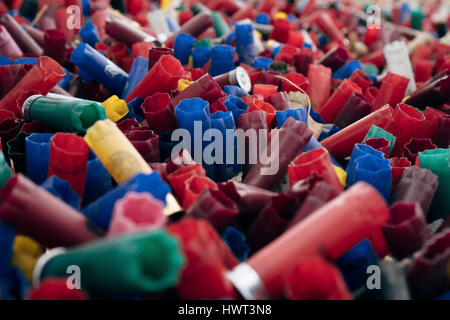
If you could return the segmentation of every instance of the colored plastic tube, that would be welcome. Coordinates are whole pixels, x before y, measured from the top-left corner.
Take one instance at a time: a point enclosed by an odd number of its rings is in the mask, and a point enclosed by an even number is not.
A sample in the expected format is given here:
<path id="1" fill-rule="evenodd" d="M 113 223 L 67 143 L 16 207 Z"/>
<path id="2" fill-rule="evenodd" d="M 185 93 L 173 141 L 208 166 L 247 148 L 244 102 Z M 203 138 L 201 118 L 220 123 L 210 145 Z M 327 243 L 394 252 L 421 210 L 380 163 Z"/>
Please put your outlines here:
<path id="1" fill-rule="evenodd" d="M 288 164 L 303 151 L 306 145 L 312 136 L 312 131 L 307 128 L 303 122 L 297 121 L 290 117 L 284 124 L 281 129 L 277 130 L 271 139 L 275 139 L 277 145 L 275 151 L 272 147 L 271 141 L 263 152 L 268 156 L 268 160 L 267 164 L 260 163 L 253 165 L 249 172 L 245 178 L 244 183 L 254 186 L 270 190 L 277 188 L 279 186 L 288 170 Z M 265 172 L 270 172 L 274 165 L 277 167 L 276 171 L 265 175 Z"/>
<path id="2" fill-rule="evenodd" d="M 353 73 L 357 70 L 361 70 L 361 63 L 357 60 L 353 60 L 348 62 L 343 66 L 337 70 L 333 73 L 333 78 L 342 80 L 351 77 Z"/>
<path id="3" fill-rule="evenodd" d="M 87 166 L 86 183 L 83 199 L 83 205 L 88 204 L 96 200 L 107 192 L 111 190 L 113 187 L 111 176 L 94 153 L 91 151 L 89 155 L 89 158 Z"/>
<path id="4" fill-rule="evenodd" d="M 372 79 L 361 70 L 360 69 L 356 69 L 351 75 L 349 79 L 361 88 L 363 91 L 364 92 L 371 87 L 373 83 Z"/>
<path id="5" fill-rule="evenodd" d="M 379 151 L 383 153 L 385 158 L 387 158 L 389 157 L 390 149 L 390 142 L 387 140 L 383 138 L 371 138 L 364 141 L 364 144 L 369 146 L 373 148 L 375 150 Z"/>
<path id="6" fill-rule="evenodd" d="M 406 93 L 408 95 L 417 90 L 416 84 L 412 67 L 407 46 L 405 42 L 401 41 L 395 41 L 391 43 L 386 45 L 383 50 L 387 65 L 387 71 L 410 79 Z"/>
<path id="7" fill-rule="evenodd" d="M 409 270 L 408 275 L 408 281 L 414 298 L 421 299 L 428 299 L 433 298 L 448 290 L 448 264 L 450 257 L 450 252 L 448 249 L 450 241 L 450 229 L 446 228 L 427 242 L 420 251 L 416 253 Z"/>
<path id="8" fill-rule="evenodd" d="M 392 118 L 393 110 L 391 106 L 387 105 L 372 113 L 333 135 L 321 141 L 321 143 L 337 160 L 341 160 L 350 155 L 353 148 L 354 144 L 362 141 L 368 132 L 371 126 L 375 125 L 379 127 L 384 127 L 388 121 Z"/>
<path id="9" fill-rule="evenodd" d="M 302 259 L 294 268 L 287 278 L 285 287 L 286 296 L 291 300 L 354 300 L 339 270 L 333 265 L 324 260 L 320 255 L 309 258 Z"/>
<path id="10" fill-rule="evenodd" d="M 369 154 L 355 158 L 354 168 L 355 172 L 348 172 L 347 179 L 347 185 L 352 185 L 359 181 L 364 181 L 375 187 L 384 197 L 387 202 L 389 201 L 390 197 L 392 181 L 392 171 L 389 160 L 384 159 L 378 156 Z M 350 178 L 348 178 L 353 176 L 354 180 Z"/>
<path id="11" fill-rule="evenodd" d="M 49 29 L 45 31 L 44 38 L 44 54 L 52 58 L 59 63 L 62 64 L 65 62 L 66 50 L 66 41 L 64 32 L 57 29 Z"/>
<path id="12" fill-rule="evenodd" d="M 264 99 L 278 92 L 278 86 L 267 84 L 255 84 L 253 89 L 253 93 L 254 95 L 258 94 L 262 95 Z"/>
<path id="13" fill-rule="evenodd" d="M 141 155 L 147 163 L 158 162 L 160 157 L 159 154 L 159 140 L 158 135 L 151 130 L 132 130 L 125 134 L 127 138 L 131 141 L 132 144 Z"/>
<path id="14" fill-rule="evenodd" d="M 238 205 L 239 213 L 239 220 L 245 225 L 254 220 L 265 206 L 270 203 L 271 199 L 277 196 L 277 193 L 238 182 L 234 181 L 229 181 L 227 182 L 218 184 L 218 188 Z"/>
<path id="15" fill-rule="evenodd" d="M 230 226 L 226 228 L 223 237 L 224 241 L 232 251 L 239 261 L 244 261 L 248 256 L 250 250 L 249 246 L 245 242 L 245 236 L 240 232 L 236 229 Z"/>
<path id="16" fill-rule="evenodd" d="M 89 148 L 82 138 L 72 134 L 56 133 L 50 140 L 50 154 L 48 172 L 48 177 L 55 175 L 64 180 L 68 181 L 74 191 L 82 198 L 84 191 L 86 179 L 87 165 L 89 154 Z"/>
<path id="17" fill-rule="evenodd" d="M 405 102 L 406 104 L 422 109 L 427 106 L 429 107 L 438 108 L 448 100 L 450 96 L 450 76 L 445 75 L 430 83 L 420 88 L 411 95 Z"/>
<path id="18" fill-rule="evenodd" d="M 130 47 L 134 44 L 140 42 L 151 42 L 157 39 L 156 38 L 140 29 L 129 23 L 124 19 L 119 18 L 112 15 L 108 15 L 104 28 L 106 33 L 111 37 L 120 42 L 124 42 Z"/>
<path id="19" fill-rule="evenodd" d="M 80 35 L 83 41 L 84 42 L 88 44 L 92 47 L 95 47 L 96 44 L 101 42 L 97 27 L 90 20 L 80 31 Z"/>
<path id="20" fill-rule="evenodd" d="M 242 114 L 239 118 L 238 125 L 239 131 L 236 132 L 237 135 L 248 132 L 247 130 L 257 130 L 254 132 L 258 132 L 264 133 L 258 130 L 267 130 L 267 124 L 266 113 L 260 110 Z M 258 154 L 254 151 L 260 150 L 265 147 L 261 144 L 264 142 L 259 139 L 256 141 L 250 141 L 244 137 L 244 140 L 238 140 L 238 143 L 243 143 L 245 148 L 245 157 L 243 165 L 243 171 L 244 175 L 247 173 L 253 164 L 256 164 Z M 238 144 L 239 149 L 243 147 Z"/>
<path id="21" fill-rule="evenodd" d="M 193 64 L 194 68 L 203 68 L 208 61 L 210 60 L 211 56 L 211 51 L 209 47 L 205 46 L 197 46 L 192 52 Z"/>
<path id="22" fill-rule="evenodd" d="M 36 285 L 42 280 L 51 277 L 65 277 L 68 266 L 75 265 L 80 267 L 82 278 L 83 287 L 91 296 L 99 298 L 104 297 L 118 297 L 131 294 L 160 291 L 174 286 L 178 281 L 184 261 L 177 241 L 164 231 L 156 231 L 152 233 L 138 234 L 98 241 L 72 250 L 58 249 L 49 252 L 39 260 L 33 275 L 33 280 Z M 124 269 L 124 265 L 129 266 Z"/>
<path id="23" fill-rule="evenodd" d="M 128 80 L 122 95 L 122 98 L 126 98 L 136 87 L 144 78 L 148 71 L 148 65 L 149 61 L 143 57 L 138 56 L 133 62 L 128 78 Z"/>
<path id="24" fill-rule="evenodd" d="M 378 109 L 387 104 L 395 106 L 403 100 L 407 87 L 408 87 L 409 79 L 400 75 L 394 73 L 388 72 L 382 83 L 382 84 L 373 104 L 373 108 L 372 111 L 378 110 Z"/>
<path id="25" fill-rule="evenodd" d="M 86 142 L 95 153 L 105 167 L 117 183 L 122 183 L 130 179 L 139 173 L 152 173 L 149 166 L 127 138 L 117 127 L 112 121 L 107 119 L 98 121 L 88 129 L 84 138 Z"/>
<path id="26" fill-rule="evenodd" d="M 238 175 L 241 170 L 241 165 L 237 164 L 236 157 L 237 152 L 236 147 L 237 149 L 236 141 L 231 141 L 227 143 L 227 130 L 234 130 L 236 129 L 234 120 L 232 112 L 226 112 L 218 111 L 218 112 L 211 114 L 211 128 L 219 130 L 221 133 L 224 141 L 222 146 L 223 154 L 223 158 L 218 160 L 220 161 L 214 164 L 214 171 L 215 181 L 220 182 L 228 181 L 230 179 Z M 230 163 L 226 160 L 232 158 L 234 163 Z"/>
<path id="27" fill-rule="evenodd" d="M 13 175 L 10 168 L 7 163 L 4 156 L 3 152 L 0 152 L 0 188 L 2 188 L 6 183 Z"/>
<path id="28" fill-rule="evenodd" d="M 261 111 L 265 112 L 267 121 L 267 128 L 271 129 L 273 126 L 273 122 L 276 116 L 276 109 L 272 106 L 262 100 L 254 98 L 250 100 L 250 99 L 247 100 L 244 98 L 248 104 L 249 108 L 247 112 L 260 111 Z"/>
<path id="29" fill-rule="evenodd" d="M 2 250 L 2 254 L 0 257 L 0 275 L 6 274 L 11 268 L 11 261 L 13 250 L 12 250 L 15 237 L 16 233 L 14 229 L 10 226 L 0 221 L 0 249 Z"/>
<path id="30" fill-rule="evenodd" d="M 347 166 L 347 185 L 351 185 L 355 182 L 355 178 L 354 174 L 356 169 L 356 159 L 357 159 L 364 156 L 369 154 L 382 159 L 384 158 L 382 152 L 378 151 L 367 145 L 363 144 L 356 144 L 353 149 L 351 155 L 350 159 Z"/>
<path id="31" fill-rule="evenodd" d="M 353 93 L 362 94 L 361 89 L 355 84 L 349 80 L 345 79 L 321 108 L 319 112 L 322 119 L 328 123 L 333 123 L 336 118 L 343 108 Z"/>
<path id="32" fill-rule="evenodd" d="M 391 219 L 381 228 L 391 251 L 396 258 L 400 260 L 411 255 L 418 250 L 421 249 L 426 240 L 432 237 L 427 225 L 424 214 L 420 206 L 417 202 L 408 204 L 406 203 L 398 202 L 391 207 Z"/>
<path id="33" fill-rule="evenodd" d="M 44 182 L 47 178 L 48 167 L 50 154 L 50 140 L 53 134 L 49 133 L 36 133 L 29 136 L 25 139 L 26 147 L 27 175 L 27 177 L 35 183 L 40 184 Z"/>
<path id="34" fill-rule="evenodd" d="M 322 59 L 317 63 L 319 64 L 332 69 L 333 72 L 337 71 L 340 68 L 346 63 L 349 58 L 347 51 L 347 50 L 340 46 L 337 46 L 322 57 Z"/>
<path id="35" fill-rule="evenodd" d="M 293 59 L 293 63 L 296 69 L 296 71 L 306 76 L 309 71 L 309 67 L 314 64 L 313 63 L 313 59 L 312 52 L 305 50 L 305 52 L 301 52 L 294 54 Z M 330 81 L 331 79 L 331 72 L 330 74 Z"/>
<path id="36" fill-rule="evenodd" d="M 0 195 L 3 201 L 0 206 L 0 220 L 9 224 L 19 230 L 23 234 L 29 236 L 38 241 L 43 245 L 48 247 L 63 246 L 73 246 L 98 239 L 99 233 L 93 230 L 86 218 L 78 212 L 43 189 L 39 187 L 19 173 L 9 180 L 5 187 L 1 190 Z"/>
<path id="37" fill-rule="evenodd" d="M 416 163 L 416 159 L 419 153 L 428 150 L 436 149 L 437 147 L 436 145 L 432 143 L 431 139 L 426 138 L 422 139 L 419 139 L 413 138 L 409 143 L 404 146 L 404 152 L 409 161 L 413 164 Z"/>
<path id="38" fill-rule="evenodd" d="M 145 115 L 148 124 L 150 128 L 154 130 L 158 133 L 166 132 L 172 130 L 176 128 L 176 120 L 174 116 L 169 108 L 169 104 L 171 101 L 169 94 L 165 93 L 155 93 L 154 95 L 147 97 L 141 107 Z"/>
<path id="39" fill-rule="evenodd" d="M 9 93 L 11 89 L 15 87 L 16 85 L 26 74 L 33 66 L 29 64 L 12 64 L 13 62 L 11 59 L 10 64 L 0 66 L 0 82 L 1 86 L 0 93 L 0 97 L 4 97 L 8 93 Z"/>
<path id="40" fill-rule="evenodd" d="M 289 98 L 289 96 L 287 92 L 282 91 L 273 94 L 270 96 L 264 99 L 264 101 L 270 104 L 276 109 L 279 111 L 282 111 L 288 109 L 292 109 L 292 104 Z"/>
<path id="41" fill-rule="evenodd" d="M 202 299 L 237 298 L 232 286 L 225 276 L 226 270 L 235 266 L 238 262 L 221 238 L 209 223 L 203 219 L 195 219 L 186 217 L 179 222 L 170 224 L 168 228 L 171 233 L 179 239 L 182 245 L 183 252 L 187 261 L 180 280 L 177 285 L 176 289 L 181 298 L 186 299 Z"/>
<path id="42" fill-rule="evenodd" d="M 69 205 L 76 210 L 79 210 L 80 206 L 80 197 L 73 190 L 68 182 L 54 175 L 53 175 L 43 182 L 40 186 L 49 192 Z"/>
<path id="43" fill-rule="evenodd" d="M 234 58 L 236 50 L 235 48 L 228 45 L 219 45 L 212 48 L 211 53 L 211 60 L 210 73 L 213 77 L 229 72 L 235 68 L 234 63 Z"/>
<path id="44" fill-rule="evenodd" d="M 170 158 L 171 158 L 173 149 L 178 143 L 177 141 L 173 141 L 172 138 L 173 131 L 167 131 L 159 134 L 159 146 L 160 158 L 160 162 L 163 162 Z"/>
<path id="45" fill-rule="evenodd" d="M 22 114 L 22 103 L 30 96 L 37 93 L 45 95 L 65 76 L 64 72 L 58 63 L 49 57 L 44 56 L 39 58 L 38 62 L 26 74 L 8 94 L 0 102 L 0 109 L 5 109 L 12 112 L 18 116 Z"/>
<path id="46" fill-rule="evenodd" d="M 392 195 L 394 195 L 396 191 L 397 186 L 400 180 L 405 168 L 410 167 L 411 167 L 411 162 L 405 157 L 402 158 L 394 157 L 390 159 L 392 170 Z"/>
<path id="47" fill-rule="evenodd" d="M 252 24 L 239 24 L 235 26 L 236 40 L 236 50 L 239 57 L 239 63 L 243 63 L 252 66 L 255 58 L 254 35 L 253 26 Z"/>
<path id="48" fill-rule="evenodd" d="M 34 120 L 44 124 L 53 129 L 71 132 L 83 133 L 97 121 L 106 119 L 105 109 L 97 103 L 89 101 L 84 101 L 79 99 L 61 98 L 50 98 L 39 95 L 33 95 L 24 102 L 22 108 L 22 113 L 25 121 L 30 122 Z"/>
<path id="49" fill-rule="evenodd" d="M 394 110 L 392 117 L 388 123 L 384 127 L 385 130 L 397 137 L 396 142 L 394 147 L 392 151 L 392 156 L 402 156 L 404 151 L 404 146 L 413 138 L 423 122 L 425 121 L 425 117 L 421 112 L 414 108 L 408 105 L 404 104 L 399 104 Z"/>
<path id="50" fill-rule="evenodd" d="M 196 176 L 206 176 L 206 172 L 204 168 L 203 168 L 201 164 L 194 164 L 188 164 L 190 165 L 180 167 L 174 171 L 168 174 L 166 179 L 170 184 L 174 192 L 179 199 L 183 200 L 186 189 L 186 181 L 190 179 L 191 177 Z"/>
<path id="51" fill-rule="evenodd" d="M 163 55 L 131 93 L 125 99 L 127 103 L 138 97 L 145 98 L 159 92 L 166 92 L 177 87 L 178 81 L 183 73 L 184 70 L 179 61 L 171 55 Z"/>
<path id="52" fill-rule="evenodd" d="M 120 99 L 117 95 L 113 95 L 110 97 L 101 104 L 103 108 L 104 107 L 106 115 L 111 121 L 116 122 L 117 122 L 124 117 L 129 113 L 129 110 L 125 101 Z"/>
<path id="53" fill-rule="evenodd" d="M 39 56 L 43 56 L 44 52 L 42 48 L 19 24 L 10 14 L 7 13 L 0 16 L 0 23 L 7 29 L 9 33 L 19 46 L 25 54 L 26 53 L 33 54 Z"/>
<path id="54" fill-rule="evenodd" d="M 336 262 L 337 267 L 340 269 L 347 284 L 350 290 L 354 292 L 366 287 L 366 284 L 368 275 L 367 270 L 369 266 L 376 266 L 380 263 L 371 243 L 366 239 L 364 239 L 339 258 Z"/>
<path id="55" fill-rule="evenodd" d="M 363 140 L 363 144 L 364 142 L 370 139 L 378 139 L 382 138 L 388 141 L 389 143 L 389 154 L 391 153 L 393 149 L 396 142 L 396 137 L 390 133 L 383 129 L 375 125 L 372 125 L 369 130 L 367 134 Z"/>
<path id="56" fill-rule="evenodd" d="M 206 188 L 206 190 L 202 192 L 194 203 L 187 211 L 187 215 L 197 218 L 208 220 L 217 230 L 222 231 L 235 219 L 239 212 L 236 203 L 229 198 L 221 191 L 210 188 Z"/>
<path id="57" fill-rule="evenodd" d="M 345 47 L 347 45 L 348 41 L 340 30 L 334 22 L 330 14 L 325 11 L 323 11 L 318 13 L 314 20 L 314 21 L 327 36 L 335 41 L 341 46 Z"/>
<path id="58" fill-rule="evenodd" d="M 441 218 L 445 219 L 450 213 L 450 199 L 448 196 L 448 191 L 450 187 L 450 149 L 440 149 L 428 150 L 419 153 L 419 157 L 420 167 L 428 169 L 438 176 L 438 186 L 431 205 L 430 212 L 427 216 L 428 221 L 433 221 Z"/>
<path id="59" fill-rule="evenodd" d="M 310 257 L 319 253 L 325 253 L 331 260 L 335 260 L 370 233 L 373 229 L 378 228 L 389 219 L 389 209 L 377 191 L 365 183 L 360 183 L 319 209 L 311 216 L 295 226 L 254 255 L 248 260 L 231 271 L 227 275 L 236 288 L 246 299 L 265 298 L 277 298 L 283 295 L 283 280 L 293 269 L 298 259 Z M 323 237 L 324 233 L 330 236 Z"/>
<path id="60" fill-rule="evenodd" d="M 174 49 L 174 57 L 178 59 L 180 61 L 181 65 L 187 65 L 195 40 L 195 38 L 188 34 L 180 33 L 176 37 L 175 41 L 173 49 Z"/>
<path id="61" fill-rule="evenodd" d="M 292 196 L 287 194 L 282 193 L 272 199 L 269 203 L 259 214 L 248 230 L 247 235 L 249 244 L 253 251 L 257 251 L 272 241 L 280 235 L 288 228 L 289 220 L 286 218 L 291 215 L 293 210 L 295 210 L 296 199 Z"/>
<path id="62" fill-rule="evenodd" d="M 104 230 L 108 230 L 115 203 L 129 191 L 140 192 L 149 192 L 157 199 L 165 202 L 166 196 L 170 189 L 167 184 L 162 181 L 158 173 L 155 172 L 150 174 L 138 174 L 133 178 L 111 190 L 84 208 L 83 208 L 82 212 L 98 226 Z"/>
<path id="63" fill-rule="evenodd" d="M 214 22 L 214 27 L 216 34 L 217 37 L 221 37 L 226 34 L 228 34 L 229 30 L 230 30 L 227 23 L 226 22 L 223 18 L 220 12 L 216 11 L 215 11 L 210 14 L 210 15 Z"/>
<path id="64" fill-rule="evenodd" d="M 307 195 L 300 207 L 294 214 L 293 217 L 288 226 L 290 228 L 297 224 L 313 213 L 318 209 L 330 201 L 338 196 L 343 191 L 342 186 L 336 187 L 323 180 L 319 181 L 315 180 L 314 179 L 321 178 L 324 176 L 319 176 L 313 173 L 308 176 L 308 178 L 300 181 L 293 185 L 289 192 L 290 194 L 301 195 L 305 192 L 302 188 L 309 183 L 311 176 L 314 176 L 313 181 L 314 185 L 310 190 L 311 191 L 306 190 Z M 301 200 L 302 196 L 299 197 Z"/>
<path id="65" fill-rule="evenodd" d="M 252 67 L 257 69 L 262 68 L 266 71 L 270 70 L 269 69 L 270 64 L 273 63 L 273 60 L 269 58 L 261 57 L 256 57 L 258 58 L 254 58 L 254 61 Z"/>
<path id="66" fill-rule="evenodd" d="M 187 88 L 173 98 L 169 106 L 175 111 L 176 106 L 183 100 L 195 98 L 197 97 L 209 102 L 210 104 L 221 98 L 225 95 L 221 89 L 218 84 L 209 74 L 205 74 L 194 82 Z"/>
<path id="67" fill-rule="evenodd" d="M 7 29 L 4 27 L 0 25 L 0 54 L 5 56 L 14 57 L 19 57 L 23 56 L 23 52 L 11 36 Z"/>
<path id="68" fill-rule="evenodd" d="M 239 125 L 239 121 L 240 117 L 248 111 L 248 105 L 242 101 L 242 99 L 231 95 L 230 94 L 224 102 L 225 106 L 226 106 L 227 110 L 232 112 L 236 127 L 240 126 Z"/>
<path id="69" fill-rule="evenodd" d="M 166 17 L 163 11 L 161 10 L 156 9 L 151 11 L 147 14 L 147 19 L 149 23 L 151 30 L 157 34 L 169 34 L 170 32 L 169 26 L 167 20 L 166 22 Z"/>
<path id="70" fill-rule="evenodd" d="M 424 215 L 428 214 L 431 204 L 438 186 L 438 176 L 428 169 L 420 168 L 416 166 L 406 167 L 404 170 L 391 201 L 393 203 L 399 202 L 406 203 L 412 203 L 416 202 L 420 204 Z"/>
<path id="71" fill-rule="evenodd" d="M 188 21 L 182 25 L 180 29 L 176 32 L 170 36 L 166 43 L 167 47 L 171 47 L 176 37 L 180 33 L 186 33 L 191 35 L 195 37 L 201 34 L 205 30 L 210 27 L 214 26 L 214 21 L 208 13 L 203 12 L 196 15 Z"/>
<path id="72" fill-rule="evenodd" d="M 318 64 L 311 64 L 307 72 L 307 76 L 309 83 L 307 92 L 311 100 L 312 107 L 318 112 L 328 99 L 330 95 L 331 85 L 331 69 L 322 65 Z"/>
<path id="73" fill-rule="evenodd" d="M 442 148 L 450 148 L 450 116 L 447 116 L 439 118 L 438 126 L 435 139 L 438 146 Z"/>
<path id="74" fill-rule="evenodd" d="M 87 81 L 97 81 L 103 85 L 116 95 L 121 96 L 128 80 L 128 74 L 106 57 L 86 43 L 82 43 L 73 51 L 70 60 L 73 63 L 81 70 L 83 79 Z"/>
<path id="75" fill-rule="evenodd" d="M 124 197 L 117 201 L 114 208 L 108 233 L 109 236 L 114 236 L 126 233 L 134 233 L 146 231 L 152 231 L 163 228 L 167 222 L 167 217 L 163 214 L 162 209 L 165 207 L 163 202 L 154 198 L 150 193 L 144 192 L 138 193 L 132 191 L 125 193 Z"/>
<path id="76" fill-rule="evenodd" d="M 334 123 L 337 127 L 342 129 L 361 119 L 370 114 L 373 106 L 373 104 L 369 101 L 362 95 L 357 93 L 352 93 L 344 106 L 335 119 Z"/>
<path id="77" fill-rule="evenodd" d="M 165 47 L 153 47 L 149 49 L 148 56 L 148 70 L 152 70 L 150 69 L 157 63 L 161 56 L 165 55 L 169 55 L 173 56 L 174 54 L 174 49 Z"/>
<path id="78" fill-rule="evenodd" d="M 276 111 L 276 117 L 277 127 L 279 130 L 290 116 L 296 120 L 301 121 L 306 124 L 307 124 L 308 115 L 307 114 L 307 110 L 305 109 L 288 109 L 286 110 L 280 111 Z"/>
<path id="79" fill-rule="evenodd" d="M 197 135 L 201 133 L 202 138 L 205 131 L 211 128 L 211 120 L 209 106 L 208 102 L 199 98 L 194 98 L 183 100 L 176 106 L 176 114 L 178 127 L 189 131 L 191 140 L 190 145 L 192 151 L 190 153 L 193 157 L 196 163 L 204 163 L 203 151 L 205 146 L 205 142 L 199 142 Z M 201 131 L 196 134 L 196 125 L 201 125 Z M 208 165 L 204 168 L 207 169 Z"/>
<path id="80" fill-rule="evenodd" d="M 293 161 L 289 165 L 288 171 L 289 175 L 289 181 L 290 185 L 294 185 L 298 181 L 302 180 L 308 177 L 311 172 L 313 172 L 320 176 L 324 177 L 326 182 L 340 189 L 343 188 L 337 176 L 328 153 L 325 149 L 315 149 L 307 152 L 300 155 Z"/>

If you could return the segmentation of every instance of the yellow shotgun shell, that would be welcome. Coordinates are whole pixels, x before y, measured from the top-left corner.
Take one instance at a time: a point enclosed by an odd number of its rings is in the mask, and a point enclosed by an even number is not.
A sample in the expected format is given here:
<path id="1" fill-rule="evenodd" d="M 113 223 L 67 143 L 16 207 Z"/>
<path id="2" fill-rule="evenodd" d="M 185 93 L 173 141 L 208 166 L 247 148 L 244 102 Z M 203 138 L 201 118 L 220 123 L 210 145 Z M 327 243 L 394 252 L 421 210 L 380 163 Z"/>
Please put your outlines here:
<path id="1" fill-rule="evenodd" d="M 341 168 L 334 165 L 333 166 L 335 171 L 342 186 L 344 189 L 346 186 L 346 181 L 347 175 L 346 171 L 345 171 Z"/>
<path id="2" fill-rule="evenodd" d="M 118 184 L 120 184 L 132 178 L 139 173 L 150 173 L 153 171 L 148 164 L 122 132 L 111 120 L 107 119 L 98 121 L 87 130 L 84 140 L 97 156 L 101 162 Z M 167 215 L 171 215 L 182 210 L 177 201 L 172 194 L 168 194 L 166 198 L 167 205 L 163 212 Z"/>
<path id="3" fill-rule="evenodd" d="M 13 251 L 11 263 L 19 268 L 30 282 L 32 280 L 32 276 L 33 270 L 37 261 L 43 253 L 41 246 L 37 242 L 30 238 L 25 236 L 18 235 L 15 238 L 13 246 Z"/>
<path id="4" fill-rule="evenodd" d="M 120 184 L 130 179 L 139 173 L 151 173 L 152 171 L 148 164 L 122 132 L 111 120 L 107 119 L 98 121 L 92 126 L 87 131 L 84 139 L 117 183 Z"/>
<path id="5" fill-rule="evenodd" d="M 190 81 L 185 79 L 181 79 L 178 81 L 178 85 L 177 89 L 181 92 L 191 85 L 193 82 L 194 81 Z"/>
<path id="6" fill-rule="evenodd" d="M 125 116 L 129 111 L 128 107 L 125 101 L 120 99 L 117 95 L 113 95 L 101 104 L 105 109 L 106 116 L 113 122 L 117 122 Z"/>

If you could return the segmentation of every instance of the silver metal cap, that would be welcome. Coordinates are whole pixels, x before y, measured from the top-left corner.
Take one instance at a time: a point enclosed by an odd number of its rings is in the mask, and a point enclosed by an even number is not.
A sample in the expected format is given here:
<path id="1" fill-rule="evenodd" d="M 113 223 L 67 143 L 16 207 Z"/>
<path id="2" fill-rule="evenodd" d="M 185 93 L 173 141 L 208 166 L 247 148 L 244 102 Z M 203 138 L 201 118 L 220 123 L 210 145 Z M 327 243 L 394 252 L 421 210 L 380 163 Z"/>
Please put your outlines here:
<path id="1" fill-rule="evenodd" d="M 31 122 L 30 116 L 29 113 L 31 105 L 35 100 L 41 97 L 43 97 L 43 95 L 36 94 L 38 95 L 33 95 L 26 99 L 22 106 L 22 114 L 25 122 Z"/>
<path id="2" fill-rule="evenodd" d="M 67 251 L 66 249 L 62 247 L 58 247 L 48 251 L 43 255 L 39 258 L 33 270 L 32 278 L 33 286 L 37 286 L 40 284 L 40 280 L 42 272 L 45 266 L 50 260 L 59 255 L 66 253 Z"/>
<path id="3" fill-rule="evenodd" d="M 238 67 L 232 72 L 230 72 L 230 83 L 234 84 L 235 85 L 237 84 L 240 88 L 244 89 L 246 92 L 250 92 L 251 88 L 251 81 L 249 76 L 247 72 L 244 68 L 240 67 Z"/>
<path id="4" fill-rule="evenodd" d="M 227 277 L 233 284 L 237 291 L 241 294 L 244 299 L 249 300 L 266 300 L 270 298 L 259 276 L 255 270 L 246 263 L 242 263 L 226 274 Z"/>

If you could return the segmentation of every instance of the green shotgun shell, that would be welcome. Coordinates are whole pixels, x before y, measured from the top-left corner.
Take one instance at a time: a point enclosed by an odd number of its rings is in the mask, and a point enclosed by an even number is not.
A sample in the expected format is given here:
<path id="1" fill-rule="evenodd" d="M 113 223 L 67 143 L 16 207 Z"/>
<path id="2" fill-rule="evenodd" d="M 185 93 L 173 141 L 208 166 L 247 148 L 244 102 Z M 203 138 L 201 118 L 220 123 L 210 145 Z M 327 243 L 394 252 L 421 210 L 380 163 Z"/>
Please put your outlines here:
<path id="1" fill-rule="evenodd" d="M 421 9 L 416 9 L 411 11 L 411 25 L 413 29 L 417 30 L 421 30 L 422 28 L 423 13 Z"/>
<path id="2" fill-rule="evenodd" d="M 45 97 L 41 95 L 33 95 L 26 100 L 22 107 L 23 117 L 26 122 L 30 122 L 34 120 L 42 123 L 53 129 L 61 131 L 70 132 L 83 133 L 97 121 L 107 119 L 105 109 L 96 102 L 78 99 Z"/>
<path id="3" fill-rule="evenodd" d="M 34 283 L 38 285 L 42 279 L 49 277 L 63 277 L 76 276 L 75 272 L 79 271 L 79 284 L 82 290 L 86 290 L 93 298 L 111 298 L 142 293 L 157 292 L 173 287 L 178 283 L 184 263 L 184 257 L 180 246 L 175 238 L 162 229 L 153 232 L 139 233 L 113 238 L 104 239 L 90 243 L 71 249 L 57 248 L 49 251 L 39 259 L 34 269 L 33 278 Z"/>
<path id="4" fill-rule="evenodd" d="M 225 21 L 220 13 L 216 11 L 213 11 L 210 16 L 214 22 L 214 27 L 216 34 L 217 37 L 220 37 L 225 34 L 229 33 L 230 29 L 228 25 Z"/>
<path id="5" fill-rule="evenodd" d="M 362 142 L 363 143 L 367 140 L 373 138 L 383 138 L 390 142 L 390 152 L 392 152 L 396 142 L 396 137 L 390 133 L 383 129 L 375 125 L 372 125 Z"/>
<path id="6" fill-rule="evenodd" d="M 13 175 L 10 168 L 7 163 L 4 156 L 3 152 L 0 152 L 0 188 L 2 188 L 6 183 Z"/>
<path id="7" fill-rule="evenodd" d="M 427 220 L 430 222 L 441 218 L 445 219 L 450 213 L 450 192 L 449 194 L 450 186 L 450 149 L 446 149 L 438 148 L 439 149 L 428 150 L 418 153 L 420 167 L 428 169 L 438 176 L 438 186 L 432 202 L 430 210 L 427 216 Z"/>

